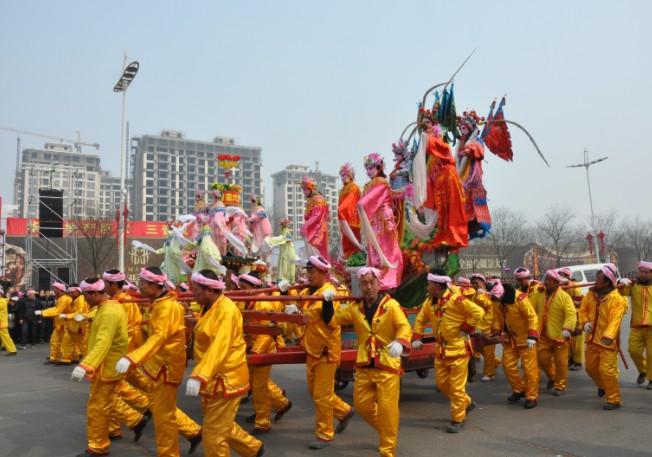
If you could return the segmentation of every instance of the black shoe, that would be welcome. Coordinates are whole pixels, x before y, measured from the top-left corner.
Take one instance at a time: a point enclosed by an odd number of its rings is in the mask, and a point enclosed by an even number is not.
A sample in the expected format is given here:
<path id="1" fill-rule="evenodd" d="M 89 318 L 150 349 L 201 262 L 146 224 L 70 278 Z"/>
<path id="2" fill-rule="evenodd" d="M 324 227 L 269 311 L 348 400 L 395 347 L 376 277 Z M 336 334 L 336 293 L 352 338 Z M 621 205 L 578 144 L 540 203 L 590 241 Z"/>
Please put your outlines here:
<path id="1" fill-rule="evenodd" d="M 254 413 L 251 415 L 246 417 L 246 420 L 245 418 L 246 423 L 255 423 L 256 415 L 256 413 Z"/>
<path id="2" fill-rule="evenodd" d="M 55 364 L 53 365 L 58 366 L 69 366 L 73 363 L 71 362 L 58 361 L 53 363 Z"/>
<path id="3" fill-rule="evenodd" d="M 190 455 L 194 453 L 201 443 L 202 439 L 202 432 L 200 431 L 198 435 L 193 438 L 189 440 L 190 444 L 189 452 L 188 452 Z"/>
<path id="4" fill-rule="evenodd" d="M 621 406 L 620 404 L 610 403 L 606 403 L 603 407 L 604 410 L 614 410 L 620 408 Z"/>
<path id="5" fill-rule="evenodd" d="M 112 441 L 120 440 L 122 439 L 122 435 L 121 434 L 119 435 L 109 435 L 109 440 Z"/>
<path id="6" fill-rule="evenodd" d="M 150 409 L 147 409 L 144 413 L 143 411 L 143 415 L 148 418 L 148 422 L 151 419 L 153 414 L 152 413 Z"/>
<path id="7" fill-rule="evenodd" d="M 353 407 L 350 412 L 345 418 L 340 421 L 339 422 L 335 429 L 335 433 L 341 433 L 347 428 L 349 423 L 351 419 L 355 413 L 353 409 Z"/>
<path id="8" fill-rule="evenodd" d="M 606 393 L 604 389 L 600 389 L 599 387 L 597 394 L 598 394 L 598 397 L 604 397 Z"/>
<path id="9" fill-rule="evenodd" d="M 563 395 L 563 391 L 560 389 L 554 389 L 553 395 L 556 396 L 561 396 Z"/>
<path id="10" fill-rule="evenodd" d="M 462 431 L 464 427 L 465 423 L 464 421 L 459 422 L 453 421 L 446 429 L 447 434 L 448 433 L 458 433 Z"/>
<path id="11" fill-rule="evenodd" d="M 532 409 L 536 407 L 538 403 L 537 400 L 526 399 L 524 406 L 525 409 Z"/>
<path id="12" fill-rule="evenodd" d="M 282 409 L 275 414 L 273 421 L 275 423 L 279 422 L 284 415 L 291 409 L 292 409 L 293 405 L 291 401 L 288 401 L 288 404 Z"/>
<path id="13" fill-rule="evenodd" d="M 104 453 L 91 452 L 87 449 L 82 453 L 77 455 L 76 457 L 83 457 L 96 456 L 100 456 L 109 455 L 109 453 L 108 452 Z"/>
<path id="14" fill-rule="evenodd" d="M 4 355 L 6 356 L 13 356 L 17 355 L 17 352 L 8 352 L 8 353 Z"/>
<path id="15" fill-rule="evenodd" d="M 264 443 L 262 443 L 261 446 L 255 456 L 256 457 L 261 457 L 265 454 L 266 448 Z"/>
<path id="16" fill-rule="evenodd" d="M 643 384 L 645 381 L 647 377 L 646 373 L 640 373 L 637 378 L 637 381 L 636 379 L 637 384 Z"/>
<path id="17" fill-rule="evenodd" d="M 549 390 L 553 388 L 555 383 L 554 382 L 553 380 L 548 380 L 547 384 L 546 385 L 546 389 Z"/>
<path id="18" fill-rule="evenodd" d="M 308 443 L 308 446 L 310 449 L 317 450 L 323 449 L 330 446 L 331 442 L 329 441 L 317 440 L 313 440 Z"/>
<path id="19" fill-rule="evenodd" d="M 513 392 L 512 395 L 509 396 L 507 400 L 510 403 L 516 403 L 525 396 L 524 392 L 519 393 Z"/>
<path id="20" fill-rule="evenodd" d="M 467 415 L 476 408 L 477 404 L 476 402 L 472 400 L 470 404 L 466 407 L 466 413 Z"/>
<path id="21" fill-rule="evenodd" d="M 272 430 L 270 429 L 261 429 L 255 428 L 250 434 L 253 436 L 261 436 L 266 434 L 270 432 Z"/>
<path id="22" fill-rule="evenodd" d="M 139 441 L 146 426 L 149 421 L 149 417 L 145 416 L 143 416 L 138 424 L 132 429 L 134 432 L 134 442 L 138 442 Z"/>
<path id="23" fill-rule="evenodd" d="M 56 365 L 57 362 L 56 362 L 49 360 L 45 362 L 44 361 L 44 365 Z"/>
<path id="24" fill-rule="evenodd" d="M 652 390 L 652 381 L 651 381 L 649 382 L 648 383 L 648 384 L 646 388 L 648 390 Z"/>

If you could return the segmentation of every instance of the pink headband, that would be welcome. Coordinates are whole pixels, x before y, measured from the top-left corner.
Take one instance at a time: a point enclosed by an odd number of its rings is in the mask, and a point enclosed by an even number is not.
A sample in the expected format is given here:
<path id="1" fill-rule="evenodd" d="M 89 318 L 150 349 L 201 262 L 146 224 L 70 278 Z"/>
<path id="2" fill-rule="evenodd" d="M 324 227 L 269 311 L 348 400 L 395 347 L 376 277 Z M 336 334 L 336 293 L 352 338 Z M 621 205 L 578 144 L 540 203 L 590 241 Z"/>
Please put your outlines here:
<path id="1" fill-rule="evenodd" d="M 69 287 L 68 290 L 68 292 L 71 292 L 76 291 L 80 293 L 82 293 L 82 289 L 79 287 Z"/>
<path id="2" fill-rule="evenodd" d="M 195 282 L 201 285 L 206 286 L 211 289 L 220 290 L 224 289 L 226 286 L 223 281 L 218 279 L 216 280 L 208 278 L 202 275 L 198 272 L 194 272 L 191 277 L 191 281 Z"/>
<path id="3" fill-rule="evenodd" d="M 177 287 L 176 286 L 173 282 L 168 280 L 165 284 L 166 284 L 167 288 L 174 291 Z"/>
<path id="4" fill-rule="evenodd" d="M 96 282 L 91 284 L 87 283 L 84 279 L 84 281 L 82 281 L 80 285 L 80 289 L 84 292 L 93 292 L 97 291 L 97 292 L 101 291 L 105 289 L 105 284 L 103 280 L 99 280 Z"/>
<path id="5" fill-rule="evenodd" d="M 428 281 L 430 281 L 442 284 L 447 284 L 452 282 L 451 278 L 447 276 L 443 276 L 435 275 L 431 273 L 428 273 L 427 278 Z"/>
<path id="6" fill-rule="evenodd" d="M 122 289 L 124 290 L 122 291 L 133 290 L 138 290 L 138 287 L 130 281 L 126 280 L 124 285 Z"/>
<path id="7" fill-rule="evenodd" d="M 373 267 L 362 267 L 357 271 L 356 276 L 359 279 L 366 275 L 368 273 L 372 273 L 373 277 L 380 278 L 381 274 L 380 270 L 377 269 Z"/>
<path id="8" fill-rule="evenodd" d="M 236 274 L 232 274 L 231 277 L 231 281 L 238 287 L 240 287 L 239 280 L 238 276 Z"/>
<path id="9" fill-rule="evenodd" d="M 467 278 L 463 277 L 459 277 L 457 280 L 458 284 L 469 285 L 471 284 L 471 281 Z"/>
<path id="10" fill-rule="evenodd" d="M 546 271 L 545 275 L 550 277 L 555 280 L 561 283 L 565 283 L 569 281 L 568 280 L 560 275 L 556 270 L 552 269 Z"/>
<path id="11" fill-rule="evenodd" d="M 167 275 L 163 274 L 161 275 L 157 275 L 144 268 L 143 267 L 140 271 L 139 277 L 149 282 L 156 283 L 160 285 L 164 285 L 168 280 Z"/>
<path id="12" fill-rule="evenodd" d="M 334 285 L 339 285 L 340 283 L 340 282 L 336 277 L 332 276 L 331 278 L 330 276 L 329 282 Z"/>
<path id="13" fill-rule="evenodd" d="M 471 276 L 471 280 L 475 279 L 479 279 L 483 281 L 484 282 L 486 282 L 486 277 L 481 274 L 472 274 Z"/>
<path id="14" fill-rule="evenodd" d="M 67 288 L 65 284 L 59 282 L 55 282 L 52 287 L 64 292 L 68 289 Z"/>
<path id="15" fill-rule="evenodd" d="M 308 268 L 314 267 L 326 272 L 330 270 L 331 269 L 331 265 L 329 262 L 322 258 L 318 256 L 311 256 L 310 255 L 308 264 L 305 266 Z"/>
<path id="16" fill-rule="evenodd" d="M 572 273 L 570 269 L 566 267 L 561 268 L 557 269 L 557 272 L 569 279 L 572 275 Z"/>
<path id="17" fill-rule="evenodd" d="M 183 282 L 178 286 L 182 289 L 187 290 L 188 290 L 189 286 L 187 283 Z"/>
<path id="18" fill-rule="evenodd" d="M 502 298 L 504 294 L 504 288 L 501 282 L 497 280 L 496 280 L 492 289 L 488 293 L 489 296 L 494 297 L 498 299 Z"/>
<path id="19" fill-rule="evenodd" d="M 514 276 L 515 276 L 516 279 L 526 279 L 530 277 L 531 277 L 531 273 L 528 269 L 524 268 L 517 268 Z"/>
<path id="20" fill-rule="evenodd" d="M 124 273 L 120 272 L 113 274 L 107 272 L 103 272 L 102 279 L 112 282 L 117 282 L 124 281 L 126 278 Z"/>
<path id="21" fill-rule="evenodd" d="M 259 279 L 247 274 L 243 274 L 239 276 L 239 280 L 241 281 L 245 281 L 252 285 L 257 286 L 258 286 L 262 285 L 262 281 Z"/>
<path id="22" fill-rule="evenodd" d="M 617 280 L 615 272 L 615 266 L 614 266 L 610 264 L 603 266 L 600 271 L 611 281 L 612 285 L 616 285 Z"/>
<path id="23" fill-rule="evenodd" d="M 639 261 L 638 266 L 640 268 L 649 269 L 647 270 L 652 270 L 652 262 L 644 261 Z"/>

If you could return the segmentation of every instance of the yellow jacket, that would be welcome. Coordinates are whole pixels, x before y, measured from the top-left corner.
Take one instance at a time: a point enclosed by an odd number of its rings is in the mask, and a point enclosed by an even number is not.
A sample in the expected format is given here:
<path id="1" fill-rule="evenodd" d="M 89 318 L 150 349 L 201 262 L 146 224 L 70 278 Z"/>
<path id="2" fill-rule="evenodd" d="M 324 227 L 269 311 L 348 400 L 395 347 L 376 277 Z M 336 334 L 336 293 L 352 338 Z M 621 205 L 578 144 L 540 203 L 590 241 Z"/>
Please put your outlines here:
<path id="1" fill-rule="evenodd" d="M 493 303 L 490 297 L 484 293 L 476 293 L 474 297 L 465 297 L 472 301 L 479 306 L 484 310 L 484 314 L 481 320 L 477 326 L 477 330 L 481 331 L 485 333 L 490 333 L 492 327 L 492 323 L 494 318 L 493 307 L 494 309 Z"/>
<path id="2" fill-rule="evenodd" d="M 430 322 L 436 339 L 436 345 L 435 356 L 442 358 L 447 357 L 462 357 L 472 354 L 471 341 L 466 337 L 461 335 L 462 330 L 468 334 L 474 333 L 475 327 L 480 321 L 484 313 L 483 309 L 471 301 L 459 295 L 447 290 L 442 298 L 438 300 L 429 298 L 424 301 L 415 321 L 413 339 L 421 339 L 426 325 Z"/>
<path id="3" fill-rule="evenodd" d="M 303 309 L 303 313 L 310 316 L 310 322 L 306 324 L 304 332 L 300 339 L 300 343 L 309 356 L 317 358 L 327 355 L 329 362 L 339 362 L 341 355 L 341 329 L 335 317 L 327 324 L 322 320 L 322 301 L 309 301 L 304 303 Z M 327 282 L 321 287 L 313 292 L 310 292 L 311 295 L 322 295 L 324 291 L 328 289 L 335 290 L 332 284 Z M 333 304 L 335 315 L 337 315 L 339 308 L 339 302 L 335 301 Z"/>
<path id="4" fill-rule="evenodd" d="M 630 323 L 630 327 L 647 327 L 652 326 L 652 285 L 645 286 L 640 284 L 634 284 L 617 289 L 622 296 L 627 296 L 631 297 L 631 304 L 632 310 Z"/>
<path id="5" fill-rule="evenodd" d="M 373 326 L 369 325 L 364 312 L 364 301 L 354 302 L 338 311 L 337 319 L 341 325 L 353 325 L 358 339 L 358 352 L 355 367 L 364 367 L 369 365 L 374 358 L 375 367 L 384 370 L 399 374 L 402 372 L 401 359 L 391 357 L 386 349 L 386 345 L 396 340 L 409 350 L 411 346 L 412 330 L 404 312 L 399 303 L 388 295 L 384 295 L 372 320 Z"/>
<path id="6" fill-rule="evenodd" d="M 5 298 L 0 297 L 0 329 L 4 329 L 8 328 L 8 300 Z"/>
<path id="7" fill-rule="evenodd" d="M 79 365 L 87 371 L 87 378 L 92 379 L 99 373 L 101 381 L 109 382 L 118 381 L 123 376 L 115 370 L 116 363 L 127 353 L 128 344 L 127 323 L 126 314 L 121 304 L 113 300 L 107 300 L 100 304 L 91 329 L 87 355 Z"/>
<path id="8" fill-rule="evenodd" d="M 559 342 L 564 342 L 561 332 L 565 329 L 572 333 L 575 329 L 577 321 L 577 313 L 571 297 L 561 288 L 557 288 L 549 298 L 545 290 L 537 289 L 534 295 L 537 305 L 537 313 L 539 320 L 539 331 L 540 335 Z"/>
<path id="9" fill-rule="evenodd" d="M 142 333 L 141 329 L 142 321 L 142 316 L 139 305 L 136 302 L 128 301 L 133 298 L 127 292 L 122 292 L 115 297 L 118 299 L 123 299 L 122 304 L 125 309 L 127 315 L 129 342 L 129 352 L 133 351 L 141 345 L 142 341 Z"/>
<path id="10" fill-rule="evenodd" d="M 243 336 L 243 317 L 232 300 L 221 294 L 210 309 L 200 317 L 194 328 L 194 357 L 196 364 L 190 377 L 198 379 L 202 383 L 201 396 L 214 397 L 217 393 L 219 387 L 224 397 L 232 397 L 241 395 L 249 390 L 249 373 L 246 357 L 246 347 Z"/>
<path id="11" fill-rule="evenodd" d="M 613 350 L 617 350 L 621 323 L 626 310 L 626 299 L 619 294 L 617 290 L 613 290 L 605 296 L 601 300 L 596 292 L 591 289 L 584 298 L 580 306 L 579 314 L 582 327 L 588 322 L 592 322 L 592 332 L 586 335 L 587 343 L 592 343 L 599 346 Z M 607 345 L 602 343 L 602 338 L 608 338 L 612 340 L 611 344 Z"/>
<path id="12" fill-rule="evenodd" d="M 66 320 L 58 317 L 59 314 L 67 314 L 71 312 L 72 298 L 68 295 L 64 294 L 56 299 L 55 306 L 51 308 L 42 311 L 42 317 L 54 317 L 54 329 L 59 331 L 64 329 L 68 326 Z"/>
<path id="13" fill-rule="evenodd" d="M 75 321 L 74 317 L 79 314 L 84 315 L 89 311 L 89 307 L 82 293 L 72 301 L 70 308 L 70 312 L 66 313 L 67 315 L 68 327 L 68 331 L 74 333 L 86 333 L 87 325 L 85 321 L 79 322 Z"/>
<path id="14" fill-rule="evenodd" d="M 262 354 L 265 353 L 271 353 L 276 352 L 276 343 L 277 339 L 275 336 L 263 334 L 251 334 L 251 352 Z M 280 302 L 268 301 L 258 301 L 253 303 L 253 310 L 257 311 L 274 312 L 283 312 L 283 307 Z M 262 325 L 266 326 L 271 322 L 268 320 L 252 320 L 247 323 L 258 325 Z"/>
<path id="15" fill-rule="evenodd" d="M 538 318 L 536 313 L 525 293 L 519 293 L 516 298 L 515 303 L 511 304 L 496 303 L 495 307 L 494 320 L 492 326 L 493 333 L 496 334 L 503 332 L 503 343 L 514 347 L 519 347 L 526 346 L 528 337 L 539 337 L 538 326 Z"/>
<path id="16" fill-rule="evenodd" d="M 164 292 L 162 296 L 153 301 L 149 316 L 149 338 L 138 348 L 126 355 L 135 365 L 142 365 L 145 372 L 149 377 L 155 380 L 162 374 L 165 378 L 165 384 L 180 384 L 183 378 L 186 363 L 185 342 L 185 322 L 183 306 Z"/>

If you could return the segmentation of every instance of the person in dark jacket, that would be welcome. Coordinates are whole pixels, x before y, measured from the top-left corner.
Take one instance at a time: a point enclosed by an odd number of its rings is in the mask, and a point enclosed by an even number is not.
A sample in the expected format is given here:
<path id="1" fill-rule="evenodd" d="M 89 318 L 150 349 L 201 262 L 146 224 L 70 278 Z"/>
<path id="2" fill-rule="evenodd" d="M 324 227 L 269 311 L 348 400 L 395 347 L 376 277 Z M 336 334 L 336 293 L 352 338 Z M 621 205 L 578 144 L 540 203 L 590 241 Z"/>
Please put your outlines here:
<path id="1" fill-rule="evenodd" d="M 21 334 L 21 325 L 19 324 L 18 313 L 18 306 L 20 298 L 17 292 L 13 292 L 7 296 L 9 298 L 8 307 L 8 314 L 13 315 L 13 319 L 11 318 L 9 319 L 13 320 L 13 327 L 9 331 L 11 337 L 14 342 L 19 343 Z"/>
<path id="2" fill-rule="evenodd" d="M 41 316 L 40 318 L 41 322 L 38 327 L 39 327 L 38 334 L 39 340 L 39 344 L 49 342 L 53 329 L 53 318 L 45 317 Z M 55 299 L 54 295 L 52 291 L 48 289 L 40 294 L 40 299 L 41 305 L 43 310 L 51 308 L 55 306 Z"/>
<path id="3" fill-rule="evenodd" d="M 40 299 L 38 298 L 34 289 L 30 288 L 24 297 L 19 301 L 18 310 L 18 315 L 19 323 L 21 326 L 21 349 L 26 349 L 27 343 L 29 342 L 31 348 L 35 348 L 37 336 L 38 322 L 40 321 L 40 317 L 36 315 L 35 311 L 43 309 L 41 307 Z"/>

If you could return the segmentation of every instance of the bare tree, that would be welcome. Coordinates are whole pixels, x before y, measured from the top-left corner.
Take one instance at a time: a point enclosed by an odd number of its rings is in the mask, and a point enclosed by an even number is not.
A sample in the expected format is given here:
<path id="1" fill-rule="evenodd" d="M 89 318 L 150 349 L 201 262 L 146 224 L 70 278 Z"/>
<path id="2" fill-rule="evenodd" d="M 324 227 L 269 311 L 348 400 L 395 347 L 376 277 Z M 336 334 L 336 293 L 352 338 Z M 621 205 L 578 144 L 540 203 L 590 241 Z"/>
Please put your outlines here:
<path id="1" fill-rule="evenodd" d="M 86 263 L 90 272 L 88 274 L 97 275 L 107 269 L 114 262 L 116 253 L 116 243 L 117 229 L 115 221 L 107 219 L 94 218 L 95 211 L 88 209 L 85 213 L 89 219 L 80 219 L 73 221 L 76 227 L 81 246 L 78 252 L 79 259 Z"/>
<path id="2" fill-rule="evenodd" d="M 570 254 L 573 247 L 576 246 L 581 238 L 581 233 L 579 228 L 575 221 L 575 212 L 569 207 L 565 205 L 553 205 L 547 209 L 546 213 L 537 221 L 534 229 L 537 242 L 548 250 L 555 261 L 555 267 L 561 266 L 562 259 Z"/>
<path id="3" fill-rule="evenodd" d="M 486 245 L 490 247 L 497 257 L 500 267 L 501 272 L 504 272 L 507 265 L 507 261 L 511 256 L 519 247 L 527 244 L 530 240 L 531 235 L 529 230 L 527 217 L 524 213 L 513 211 L 506 207 L 499 207 L 492 210 L 491 218 L 492 222 L 491 233 L 486 238 Z"/>
<path id="4" fill-rule="evenodd" d="M 618 230 L 618 236 L 614 241 L 617 246 L 623 248 L 640 260 L 648 259 L 652 254 L 652 221 L 643 220 L 638 216 L 632 220 L 628 218 L 622 222 Z"/>

